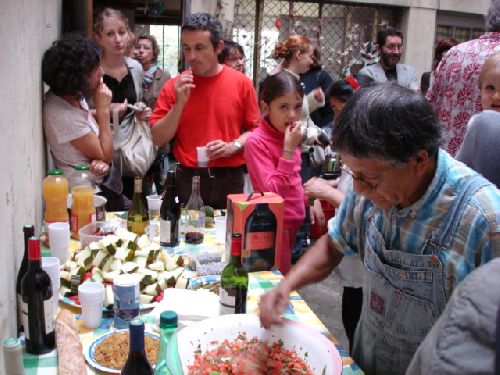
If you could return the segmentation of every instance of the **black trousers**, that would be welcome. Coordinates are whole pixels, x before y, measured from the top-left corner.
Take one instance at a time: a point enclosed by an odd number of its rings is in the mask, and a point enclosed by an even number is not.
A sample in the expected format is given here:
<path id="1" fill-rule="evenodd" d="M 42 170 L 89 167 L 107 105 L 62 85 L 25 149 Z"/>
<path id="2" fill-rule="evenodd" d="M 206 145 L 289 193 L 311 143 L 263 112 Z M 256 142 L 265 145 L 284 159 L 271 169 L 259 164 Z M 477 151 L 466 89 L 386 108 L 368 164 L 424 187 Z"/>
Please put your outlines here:
<path id="1" fill-rule="evenodd" d="M 344 287 L 342 298 L 342 320 L 349 342 L 349 351 L 352 352 L 354 333 L 360 318 L 361 310 L 362 309 L 363 295 L 362 288 Z"/>

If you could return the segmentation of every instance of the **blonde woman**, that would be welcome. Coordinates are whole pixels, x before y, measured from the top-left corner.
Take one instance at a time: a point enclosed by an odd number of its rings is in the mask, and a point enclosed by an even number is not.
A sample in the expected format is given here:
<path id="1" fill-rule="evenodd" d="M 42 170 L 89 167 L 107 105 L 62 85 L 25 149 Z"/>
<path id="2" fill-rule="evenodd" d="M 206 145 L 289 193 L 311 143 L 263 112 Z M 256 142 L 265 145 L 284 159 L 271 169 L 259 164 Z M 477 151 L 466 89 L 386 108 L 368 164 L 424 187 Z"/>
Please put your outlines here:
<path id="1" fill-rule="evenodd" d="M 111 113 L 117 112 L 120 120 L 120 140 L 129 132 L 134 112 L 126 106 L 142 100 L 142 90 L 143 70 L 141 65 L 134 59 L 127 57 L 128 48 L 131 35 L 127 19 L 122 12 L 106 7 L 96 18 L 94 28 L 95 39 L 102 49 L 102 56 L 101 65 L 104 72 L 103 80 L 112 93 L 112 102 L 109 109 Z M 123 176 L 122 180 L 123 184 L 123 192 L 127 197 L 131 198 L 133 194 L 133 178 Z M 151 109 L 147 106 L 143 111 L 134 113 L 140 120 L 149 121 L 151 114 Z"/>

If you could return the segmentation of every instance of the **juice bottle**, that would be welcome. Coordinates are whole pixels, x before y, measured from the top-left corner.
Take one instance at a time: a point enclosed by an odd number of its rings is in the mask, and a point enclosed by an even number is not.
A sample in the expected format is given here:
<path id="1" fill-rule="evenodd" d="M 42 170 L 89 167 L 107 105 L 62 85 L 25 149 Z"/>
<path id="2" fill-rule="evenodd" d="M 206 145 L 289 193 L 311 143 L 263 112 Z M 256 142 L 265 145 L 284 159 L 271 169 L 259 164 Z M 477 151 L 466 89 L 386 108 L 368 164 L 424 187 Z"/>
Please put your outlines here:
<path id="1" fill-rule="evenodd" d="M 93 184 L 89 178 L 89 167 L 85 165 L 75 165 L 75 171 L 71 179 L 72 199 L 71 216 L 71 220 L 70 224 L 72 237 L 78 240 L 78 232 L 80 228 L 92 222 L 96 222 L 96 210 L 93 203 L 93 197 L 95 190 Z"/>
<path id="2" fill-rule="evenodd" d="M 63 171 L 56 169 L 48 170 L 48 175 L 43 181 L 42 185 L 45 204 L 45 213 L 44 217 L 46 225 L 47 225 L 53 222 L 68 222 L 69 219 L 67 209 L 68 183 L 67 179 L 63 176 Z"/>

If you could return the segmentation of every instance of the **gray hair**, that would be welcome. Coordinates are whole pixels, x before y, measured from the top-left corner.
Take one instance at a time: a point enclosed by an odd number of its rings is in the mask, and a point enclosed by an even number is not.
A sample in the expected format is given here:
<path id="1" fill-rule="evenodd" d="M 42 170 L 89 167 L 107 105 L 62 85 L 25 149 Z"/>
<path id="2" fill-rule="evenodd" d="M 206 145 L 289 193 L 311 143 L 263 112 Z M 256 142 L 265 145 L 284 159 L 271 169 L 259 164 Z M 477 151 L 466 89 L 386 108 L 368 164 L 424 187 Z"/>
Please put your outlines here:
<path id="1" fill-rule="evenodd" d="M 500 31 L 500 0 L 492 0 L 491 4 L 485 17 L 485 27 L 486 31 Z"/>
<path id="2" fill-rule="evenodd" d="M 334 128 L 332 139 L 332 145 L 335 150 L 359 158 L 370 158 L 388 161 L 398 164 L 405 163 L 413 156 L 422 150 L 426 150 L 430 156 L 436 155 L 439 149 L 441 135 L 439 123 L 431 104 L 419 93 L 391 82 L 389 83 L 376 83 L 360 89 L 347 101 Z"/>

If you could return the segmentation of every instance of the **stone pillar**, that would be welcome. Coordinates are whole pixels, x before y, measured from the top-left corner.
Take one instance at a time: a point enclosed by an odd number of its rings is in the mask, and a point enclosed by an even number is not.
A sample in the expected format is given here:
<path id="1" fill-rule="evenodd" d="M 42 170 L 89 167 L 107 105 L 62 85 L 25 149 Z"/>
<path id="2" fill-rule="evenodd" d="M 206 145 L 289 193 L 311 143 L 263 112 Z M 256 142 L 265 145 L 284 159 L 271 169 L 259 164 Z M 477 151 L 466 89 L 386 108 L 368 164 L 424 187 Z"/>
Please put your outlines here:
<path id="1" fill-rule="evenodd" d="M 404 47 L 402 59 L 403 63 L 413 66 L 417 72 L 417 76 L 420 80 L 421 73 L 431 70 L 433 58 L 435 33 L 436 31 L 436 9 L 422 8 L 415 8 L 408 8 L 404 11 L 401 30 L 404 37 Z"/>

